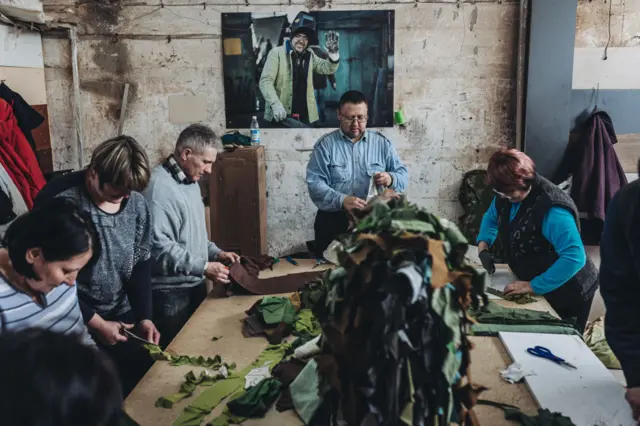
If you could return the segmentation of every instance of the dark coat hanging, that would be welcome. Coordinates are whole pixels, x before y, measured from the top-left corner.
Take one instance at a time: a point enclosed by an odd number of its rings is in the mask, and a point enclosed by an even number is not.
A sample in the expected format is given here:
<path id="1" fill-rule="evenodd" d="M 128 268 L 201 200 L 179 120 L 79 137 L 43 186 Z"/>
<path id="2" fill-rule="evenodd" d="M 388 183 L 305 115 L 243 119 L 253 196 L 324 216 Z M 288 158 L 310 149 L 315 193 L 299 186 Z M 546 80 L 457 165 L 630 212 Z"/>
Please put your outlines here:
<path id="1" fill-rule="evenodd" d="M 583 227 L 586 231 L 591 229 L 592 238 L 596 240 L 588 243 L 598 243 L 608 204 L 620 188 L 627 184 L 627 179 L 613 146 L 618 141 L 611 118 L 606 112 L 595 109 L 583 124 L 579 140 L 571 144 L 567 151 L 565 159 L 568 171 L 572 176 L 572 184 L 571 195 L 582 217 Z"/>

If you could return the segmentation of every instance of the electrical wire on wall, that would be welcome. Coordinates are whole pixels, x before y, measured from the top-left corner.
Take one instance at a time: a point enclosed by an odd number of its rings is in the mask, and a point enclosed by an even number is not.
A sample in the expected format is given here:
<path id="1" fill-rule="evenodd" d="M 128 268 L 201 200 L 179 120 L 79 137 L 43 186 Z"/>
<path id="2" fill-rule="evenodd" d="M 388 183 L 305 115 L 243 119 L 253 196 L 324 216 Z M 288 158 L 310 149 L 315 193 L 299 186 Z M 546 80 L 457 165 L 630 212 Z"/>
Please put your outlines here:
<path id="1" fill-rule="evenodd" d="M 611 39 L 611 33 L 612 13 L 612 6 L 613 0 L 607 0 L 609 1 L 609 5 L 608 26 L 608 38 L 607 43 L 604 50 L 603 60 L 607 60 L 608 58 L 607 53 L 608 49 Z"/>

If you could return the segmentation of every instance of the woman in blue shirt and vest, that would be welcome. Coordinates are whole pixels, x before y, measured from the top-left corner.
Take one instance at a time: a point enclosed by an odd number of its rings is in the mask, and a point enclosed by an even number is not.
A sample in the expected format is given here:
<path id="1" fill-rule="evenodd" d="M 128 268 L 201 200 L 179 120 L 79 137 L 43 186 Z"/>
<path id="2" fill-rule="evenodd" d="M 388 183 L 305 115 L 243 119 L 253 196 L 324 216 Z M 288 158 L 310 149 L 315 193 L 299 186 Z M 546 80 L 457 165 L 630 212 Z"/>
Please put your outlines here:
<path id="1" fill-rule="evenodd" d="M 505 287 L 505 295 L 531 294 L 542 294 L 562 319 L 573 320 L 581 331 L 586 325 L 594 294 L 598 286 L 598 270 L 587 256 L 580 236 L 578 211 L 570 196 L 555 185 L 536 173 L 533 161 L 524 153 L 514 149 L 504 149 L 494 154 L 489 161 L 487 180 L 496 195 L 483 219 L 478 238 L 479 255 L 484 267 L 490 274 L 495 271 L 494 259 L 488 250 L 499 237 L 508 265 L 519 280 Z"/>

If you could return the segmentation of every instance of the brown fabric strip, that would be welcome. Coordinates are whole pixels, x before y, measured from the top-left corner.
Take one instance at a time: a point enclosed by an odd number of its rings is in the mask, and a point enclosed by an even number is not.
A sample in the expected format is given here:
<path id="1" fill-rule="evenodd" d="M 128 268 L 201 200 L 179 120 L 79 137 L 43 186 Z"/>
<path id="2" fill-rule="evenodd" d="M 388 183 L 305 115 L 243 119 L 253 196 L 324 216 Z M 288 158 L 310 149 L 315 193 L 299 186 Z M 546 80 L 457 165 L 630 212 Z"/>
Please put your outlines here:
<path id="1" fill-rule="evenodd" d="M 260 279 L 256 276 L 251 276 L 241 264 L 236 262 L 231 267 L 229 271 L 230 281 L 235 285 L 231 287 L 231 291 L 235 293 L 242 293 L 242 289 L 252 294 L 261 295 L 277 294 L 294 292 L 302 288 L 306 282 L 316 279 L 322 275 L 325 271 L 317 271 L 292 274 L 265 279 Z"/>

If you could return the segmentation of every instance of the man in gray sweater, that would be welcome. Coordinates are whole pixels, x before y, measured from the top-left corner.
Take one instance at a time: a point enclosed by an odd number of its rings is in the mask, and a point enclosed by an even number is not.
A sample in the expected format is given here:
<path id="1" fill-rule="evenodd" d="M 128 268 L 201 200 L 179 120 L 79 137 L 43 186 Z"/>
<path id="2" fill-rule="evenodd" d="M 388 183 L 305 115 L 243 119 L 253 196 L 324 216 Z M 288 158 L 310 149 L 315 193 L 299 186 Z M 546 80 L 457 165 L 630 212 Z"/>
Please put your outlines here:
<path id="1" fill-rule="evenodd" d="M 161 333 L 161 344 L 169 344 L 206 296 L 206 277 L 218 283 L 228 283 L 228 268 L 221 262 L 232 263 L 240 260 L 237 254 L 223 251 L 207 238 L 204 207 L 198 182 L 204 176 L 210 174 L 218 152 L 217 137 L 209 127 L 194 123 L 183 130 L 178 139 L 174 153 L 153 169 L 150 183 L 143 193 L 150 207 L 153 224 L 153 235 L 151 252 L 154 320 Z"/>

